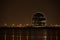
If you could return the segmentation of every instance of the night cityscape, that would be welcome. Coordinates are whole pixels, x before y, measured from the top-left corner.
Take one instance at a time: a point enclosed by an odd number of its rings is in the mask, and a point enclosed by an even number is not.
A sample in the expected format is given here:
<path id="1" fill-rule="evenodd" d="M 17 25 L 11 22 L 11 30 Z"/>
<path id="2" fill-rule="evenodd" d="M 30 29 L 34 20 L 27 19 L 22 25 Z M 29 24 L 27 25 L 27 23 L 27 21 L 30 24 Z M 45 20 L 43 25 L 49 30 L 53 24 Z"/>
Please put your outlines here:
<path id="1" fill-rule="evenodd" d="M 16 26 L 15 25 L 15 24 L 10 25 L 12 26 L 8 26 L 6 23 L 4 26 L 0 26 L 0 40 L 60 40 L 60 25 L 51 25 L 47 26 L 47 22 L 46 24 L 47 19 L 44 14 L 43 15 L 40 11 L 40 13 L 38 12 L 32 16 L 32 24 L 30 25 L 28 24 L 24 25 L 20 24 Z"/>
<path id="2" fill-rule="evenodd" d="M 0 10 L 1 10 L 0 13 L 0 40 L 60 40 L 60 1 L 58 0 L 1 0 L 0 5 L 1 3 L 0 7 L 1 5 Z"/>

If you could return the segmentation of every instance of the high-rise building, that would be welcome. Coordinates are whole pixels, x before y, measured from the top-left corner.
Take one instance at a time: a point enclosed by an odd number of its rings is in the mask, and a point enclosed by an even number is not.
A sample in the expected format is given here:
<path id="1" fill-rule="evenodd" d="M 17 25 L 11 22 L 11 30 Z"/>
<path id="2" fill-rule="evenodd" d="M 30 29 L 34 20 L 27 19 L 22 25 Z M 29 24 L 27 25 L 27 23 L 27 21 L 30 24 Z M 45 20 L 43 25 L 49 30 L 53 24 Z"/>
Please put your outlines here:
<path id="1" fill-rule="evenodd" d="M 46 26 L 46 18 L 44 14 L 42 13 L 37 13 L 33 15 L 32 19 L 32 23 L 35 28 L 35 26 L 37 27 L 40 26 L 38 27 L 42 26 L 40 27 L 45 26 Z"/>

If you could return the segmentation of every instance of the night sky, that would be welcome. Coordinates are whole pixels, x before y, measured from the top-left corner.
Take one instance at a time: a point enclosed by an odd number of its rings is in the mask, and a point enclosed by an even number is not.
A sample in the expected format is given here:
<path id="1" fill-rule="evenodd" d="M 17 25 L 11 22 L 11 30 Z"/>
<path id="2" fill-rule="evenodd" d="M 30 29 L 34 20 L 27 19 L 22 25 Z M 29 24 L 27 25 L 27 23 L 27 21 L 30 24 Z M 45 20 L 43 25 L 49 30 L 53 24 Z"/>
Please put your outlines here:
<path id="1" fill-rule="evenodd" d="M 0 25 L 5 24 L 3 23 L 11 24 L 15 23 L 13 24 L 28 24 L 26 23 L 31 24 L 31 19 L 33 14 L 35 14 L 35 12 L 41 12 L 45 13 L 45 15 L 47 18 L 47 24 L 60 24 L 60 1 L 56 0 L 1 0 L 0 3 Z"/>

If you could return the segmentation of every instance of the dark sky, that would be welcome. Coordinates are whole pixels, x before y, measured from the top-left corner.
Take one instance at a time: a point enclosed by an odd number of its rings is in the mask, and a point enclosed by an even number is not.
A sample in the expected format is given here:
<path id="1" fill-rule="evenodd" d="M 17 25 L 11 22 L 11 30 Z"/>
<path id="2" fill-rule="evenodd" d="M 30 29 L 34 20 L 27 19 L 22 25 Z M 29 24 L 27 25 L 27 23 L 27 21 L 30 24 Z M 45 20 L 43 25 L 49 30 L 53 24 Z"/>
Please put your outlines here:
<path id="1" fill-rule="evenodd" d="M 60 24 L 60 4 L 59 6 L 60 2 L 57 0 L 1 0 L 0 3 L 0 11 L 1 9 L 0 14 L 0 25 L 5 23 L 10 24 L 14 24 L 12 23 L 17 24 L 23 23 L 21 24 L 27 24 L 27 23 L 31 24 L 31 20 L 32 16 L 35 12 L 41 12 L 45 13 L 45 14 L 47 17 L 47 23 L 50 24 Z"/>

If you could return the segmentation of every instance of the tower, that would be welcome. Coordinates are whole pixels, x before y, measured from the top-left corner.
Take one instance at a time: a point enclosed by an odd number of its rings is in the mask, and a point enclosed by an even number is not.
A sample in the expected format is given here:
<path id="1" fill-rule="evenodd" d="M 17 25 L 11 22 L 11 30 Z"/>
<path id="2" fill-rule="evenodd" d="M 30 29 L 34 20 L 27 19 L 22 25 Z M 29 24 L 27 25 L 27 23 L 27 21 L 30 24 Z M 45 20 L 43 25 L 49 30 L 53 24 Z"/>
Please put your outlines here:
<path id="1" fill-rule="evenodd" d="M 42 13 L 37 13 L 33 15 L 32 19 L 32 23 L 34 27 L 36 26 L 37 27 L 41 27 L 39 26 L 43 27 L 46 26 L 46 18 L 44 14 Z"/>

